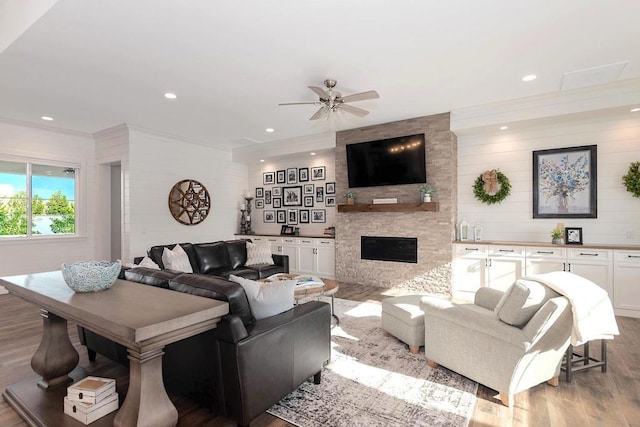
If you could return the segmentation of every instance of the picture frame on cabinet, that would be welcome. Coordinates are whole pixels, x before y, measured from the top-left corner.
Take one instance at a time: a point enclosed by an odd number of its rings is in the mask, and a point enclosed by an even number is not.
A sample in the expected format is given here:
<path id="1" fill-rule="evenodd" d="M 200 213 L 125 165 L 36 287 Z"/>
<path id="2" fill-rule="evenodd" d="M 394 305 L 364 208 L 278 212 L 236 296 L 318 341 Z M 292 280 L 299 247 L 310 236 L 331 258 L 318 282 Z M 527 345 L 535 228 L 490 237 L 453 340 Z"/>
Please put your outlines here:
<path id="1" fill-rule="evenodd" d="M 264 172 L 263 175 L 263 185 L 271 185 L 275 184 L 275 173 L 273 172 Z"/>
<path id="2" fill-rule="evenodd" d="M 291 187 L 283 187 L 283 206 L 302 206 L 302 186 L 293 186 Z"/>
<path id="3" fill-rule="evenodd" d="M 327 182 L 325 186 L 325 194 L 335 194 L 335 182 Z"/>
<path id="4" fill-rule="evenodd" d="M 264 207 L 264 199 L 256 199 L 255 202 L 255 208 L 258 209 L 263 209 Z"/>
<path id="5" fill-rule="evenodd" d="M 284 225 L 281 227 L 281 231 L 280 234 L 283 235 L 294 235 L 294 227 L 288 225 Z"/>
<path id="6" fill-rule="evenodd" d="M 272 210 L 265 210 L 263 213 L 263 221 L 266 223 L 275 223 L 275 212 Z"/>
<path id="7" fill-rule="evenodd" d="M 276 183 L 278 184 L 282 184 L 286 183 L 286 171 L 284 170 L 278 170 L 276 173 Z"/>
<path id="8" fill-rule="evenodd" d="M 334 196 L 326 196 L 325 199 L 325 206 L 330 207 L 335 207 L 336 205 L 336 197 Z"/>
<path id="9" fill-rule="evenodd" d="M 583 237 L 582 228 L 569 227 L 565 227 L 565 244 L 570 245 L 583 245 Z"/>
<path id="10" fill-rule="evenodd" d="M 260 198 L 264 197 L 264 191 L 262 187 L 256 187 L 255 190 L 255 198 Z"/>
<path id="11" fill-rule="evenodd" d="M 273 198 L 272 199 L 272 205 L 274 209 L 277 208 L 281 208 L 282 204 L 282 199 L 279 197 L 275 197 Z"/>
<path id="12" fill-rule="evenodd" d="M 297 168 L 288 168 L 286 171 L 287 175 L 286 182 L 288 184 L 295 184 L 299 181 L 297 179 L 298 177 Z"/>
<path id="13" fill-rule="evenodd" d="M 311 167 L 311 180 L 325 180 L 326 178 L 326 167 L 324 166 L 319 166 L 315 167 Z"/>
<path id="14" fill-rule="evenodd" d="M 324 209 L 314 209 L 312 210 L 311 211 L 311 223 L 325 223 L 326 221 L 326 210 Z"/>
<path id="15" fill-rule="evenodd" d="M 307 167 L 303 168 L 299 168 L 298 172 L 298 176 L 299 182 L 304 182 L 309 181 L 309 168 L 305 168 Z"/>
<path id="16" fill-rule="evenodd" d="M 533 218 L 597 218 L 597 145 L 584 146 L 533 151 Z"/>
<path id="17" fill-rule="evenodd" d="M 302 224 L 311 222 L 309 220 L 309 215 L 310 211 L 307 209 L 303 209 L 299 211 L 299 222 Z"/>
<path id="18" fill-rule="evenodd" d="M 298 224 L 298 210 L 296 209 L 289 209 L 287 212 L 287 224 L 291 224 L 296 225 Z"/>
<path id="19" fill-rule="evenodd" d="M 281 223 L 282 224 L 286 223 L 286 211 L 284 210 L 277 210 L 276 213 L 276 217 L 277 223 Z"/>
<path id="20" fill-rule="evenodd" d="M 307 195 L 311 195 L 315 194 L 314 185 L 315 184 L 305 184 L 303 188 L 304 188 L 304 194 Z"/>
<path id="21" fill-rule="evenodd" d="M 316 199 L 315 197 L 316 202 L 323 202 L 324 200 L 324 187 L 317 186 L 315 190 L 316 192 Z"/>
<path id="22" fill-rule="evenodd" d="M 282 188 L 280 187 L 273 187 L 272 190 L 272 196 L 274 197 L 278 197 L 282 196 Z"/>
<path id="23" fill-rule="evenodd" d="M 304 207 L 313 207 L 314 205 L 314 196 L 304 196 Z"/>

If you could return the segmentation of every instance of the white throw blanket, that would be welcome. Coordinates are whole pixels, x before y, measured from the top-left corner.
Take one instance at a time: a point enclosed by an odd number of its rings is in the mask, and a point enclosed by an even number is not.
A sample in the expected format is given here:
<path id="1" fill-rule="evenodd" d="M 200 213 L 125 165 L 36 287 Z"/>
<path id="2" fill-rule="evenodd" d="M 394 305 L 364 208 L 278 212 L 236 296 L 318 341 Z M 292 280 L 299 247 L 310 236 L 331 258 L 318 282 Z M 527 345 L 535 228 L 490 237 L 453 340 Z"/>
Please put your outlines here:
<path id="1" fill-rule="evenodd" d="M 613 339 L 613 335 L 619 335 L 619 331 L 610 299 L 607 292 L 601 287 L 589 280 L 572 273 L 558 271 L 549 273 L 527 276 L 522 279 L 537 281 L 548 286 L 557 292 L 568 298 L 572 306 L 573 318 L 573 329 L 571 341 L 572 345 L 580 345 L 595 339 Z"/>

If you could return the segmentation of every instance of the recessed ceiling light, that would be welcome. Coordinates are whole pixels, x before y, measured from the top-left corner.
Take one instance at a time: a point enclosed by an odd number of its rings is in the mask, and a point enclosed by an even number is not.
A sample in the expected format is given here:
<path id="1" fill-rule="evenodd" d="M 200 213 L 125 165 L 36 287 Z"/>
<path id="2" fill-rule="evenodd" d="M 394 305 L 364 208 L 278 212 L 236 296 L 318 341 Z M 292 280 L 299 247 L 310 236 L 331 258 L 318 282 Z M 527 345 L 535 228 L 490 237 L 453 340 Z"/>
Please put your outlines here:
<path id="1" fill-rule="evenodd" d="M 501 125 L 500 130 L 507 130 L 508 128 L 508 126 L 502 126 Z"/>
<path id="2" fill-rule="evenodd" d="M 53 121 L 54 119 L 52 117 L 48 116 L 42 116 L 41 119 L 47 121 Z"/>
<path id="3" fill-rule="evenodd" d="M 311 156 L 315 156 L 317 154 L 315 152 L 311 152 L 310 154 Z"/>
<path id="4" fill-rule="evenodd" d="M 534 74 L 530 74 L 523 77 L 522 80 L 523 81 L 527 82 L 535 80 L 538 77 Z"/>
<path id="5" fill-rule="evenodd" d="M 272 128 L 266 128 L 265 131 L 269 133 L 273 133 L 275 130 Z"/>
<path id="6" fill-rule="evenodd" d="M 177 95 L 173 93 L 168 92 L 164 94 L 165 98 L 170 99 L 176 99 L 177 97 Z"/>
<path id="7" fill-rule="evenodd" d="M 266 161 L 264 159 L 260 159 L 260 162 L 263 163 Z"/>
<path id="8" fill-rule="evenodd" d="M 630 112 L 638 112 L 640 111 L 640 107 L 638 107 L 631 109 Z"/>

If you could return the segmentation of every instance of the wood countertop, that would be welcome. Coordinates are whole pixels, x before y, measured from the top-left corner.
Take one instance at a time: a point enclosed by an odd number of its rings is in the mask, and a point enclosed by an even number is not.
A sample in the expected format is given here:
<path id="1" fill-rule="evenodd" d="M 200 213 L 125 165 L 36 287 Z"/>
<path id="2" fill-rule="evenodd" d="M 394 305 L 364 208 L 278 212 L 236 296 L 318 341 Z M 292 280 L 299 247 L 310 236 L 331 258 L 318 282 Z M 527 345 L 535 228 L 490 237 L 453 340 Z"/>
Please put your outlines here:
<path id="1" fill-rule="evenodd" d="M 510 246 L 526 246 L 562 248 L 577 249 L 581 248 L 594 249 L 625 250 L 640 250 L 640 245 L 607 244 L 585 244 L 581 245 L 569 244 L 558 245 L 547 242 L 533 242 L 511 241 L 490 241 L 486 240 L 476 241 L 463 241 L 457 240 L 452 243 L 461 244 L 495 245 Z"/>

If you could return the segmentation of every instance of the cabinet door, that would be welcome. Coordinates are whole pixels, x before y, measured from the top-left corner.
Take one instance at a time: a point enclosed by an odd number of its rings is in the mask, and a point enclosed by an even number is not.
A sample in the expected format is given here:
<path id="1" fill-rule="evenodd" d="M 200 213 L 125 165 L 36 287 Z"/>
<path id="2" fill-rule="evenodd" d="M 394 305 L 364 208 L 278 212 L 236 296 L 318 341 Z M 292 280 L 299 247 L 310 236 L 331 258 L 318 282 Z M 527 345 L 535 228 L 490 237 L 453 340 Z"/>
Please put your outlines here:
<path id="1" fill-rule="evenodd" d="M 615 310 L 626 310 L 621 314 L 627 316 L 640 317 L 640 251 L 616 251 L 615 257 L 613 302 Z"/>
<path id="2" fill-rule="evenodd" d="M 316 274 L 323 278 L 335 278 L 335 241 L 331 239 L 317 239 L 315 247 L 316 253 L 315 257 L 316 261 Z"/>
<path id="3" fill-rule="evenodd" d="M 525 271 L 525 248 L 516 246 L 489 246 L 489 279 L 488 285 L 492 288 L 504 291 L 518 279 L 524 275 Z"/>
<path id="4" fill-rule="evenodd" d="M 613 299 L 613 274 L 612 251 L 608 250 L 586 249 L 570 249 L 567 258 L 567 270 L 573 273 L 583 277 L 595 283 L 607 291 L 611 299 Z"/>
<path id="5" fill-rule="evenodd" d="M 272 254 L 275 254 L 282 255 L 282 243 L 280 238 L 272 237 L 267 237 L 266 239 L 270 246 Z"/>
<path id="6" fill-rule="evenodd" d="M 466 244 L 462 243 L 460 244 L 455 244 L 455 257 L 453 263 L 453 291 L 464 292 L 475 292 L 481 287 L 487 286 L 488 282 L 488 248 L 486 245 Z"/>
<path id="7" fill-rule="evenodd" d="M 316 269 L 315 248 L 313 239 L 309 238 L 300 238 L 298 248 L 298 262 L 299 272 L 303 274 L 315 274 Z"/>
<path id="8" fill-rule="evenodd" d="M 299 273 L 298 252 L 297 238 L 282 238 L 281 249 L 281 255 L 289 255 L 289 262 L 290 272 L 295 273 Z"/>
<path id="9" fill-rule="evenodd" d="M 562 248 L 542 247 L 526 247 L 526 260 L 525 275 L 541 274 L 556 271 L 564 271 L 566 263 L 566 249 Z"/>

